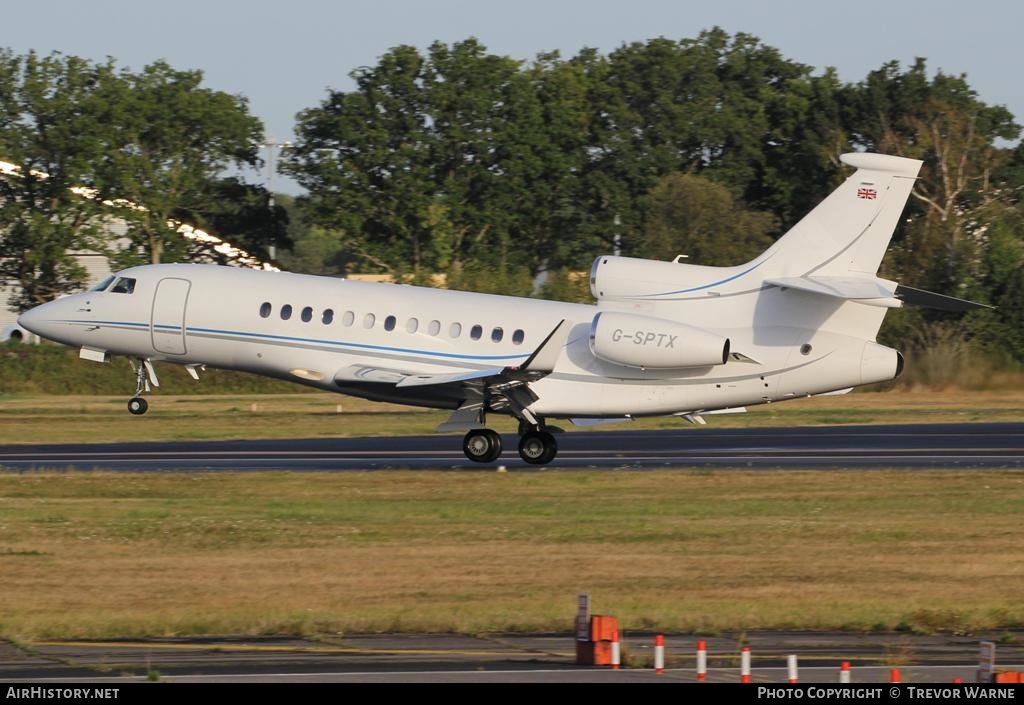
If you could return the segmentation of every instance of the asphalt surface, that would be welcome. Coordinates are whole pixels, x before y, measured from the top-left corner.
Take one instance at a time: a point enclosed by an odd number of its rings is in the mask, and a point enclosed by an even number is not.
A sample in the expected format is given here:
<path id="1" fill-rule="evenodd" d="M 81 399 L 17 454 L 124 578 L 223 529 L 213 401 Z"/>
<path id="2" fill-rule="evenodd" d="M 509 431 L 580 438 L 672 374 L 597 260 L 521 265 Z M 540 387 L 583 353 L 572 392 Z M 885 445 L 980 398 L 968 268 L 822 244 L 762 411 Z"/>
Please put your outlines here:
<path id="1" fill-rule="evenodd" d="M 933 424 L 737 429 L 704 428 L 648 431 L 595 431 L 557 434 L 560 452 L 550 467 L 572 469 L 632 469 L 670 467 L 797 468 L 891 468 L 1024 469 L 1024 423 L 959 424 Z M 503 435 L 504 455 L 495 463 L 479 464 L 468 461 L 461 451 L 461 436 L 423 436 L 199 442 L 0 446 L 0 468 L 12 471 L 55 469 L 150 471 L 215 470 L 219 469 L 322 471 L 406 469 L 492 470 L 500 466 L 517 470 L 537 469 L 523 462 L 515 452 L 517 436 Z"/>
<path id="2" fill-rule="evenodd" d="M 575 665 L 575 645 L 571 634 L 457 636 L 453 635 L 369 635 L 311 641 L 252 637 L 193 640 L 164 639 L 116 642 L 40 642 L 24 648 L 0 642 L 0 682 L 36 682 L 145 680 L 150 672 L 169 682 L 616 682 L 695 681 L 695 650 L 697 638 L 707 641 L 709 682 L 738 682 L 739 635 L 725 634 L 713 637 L 666 636 L 666 672 L 662 675 L 653 673 L 653 634 L 626 634 L 622 645 L 628 667 L 618 671 Z M 853 683 L 889 682 L 891 668 L 899 668 L 902 682 L 950 683 L 955 676 L 973 683 L 980 639 L 997 639 L 997 664 L 1004 669 L 1024 662 L 1024 631 L 986 635 L 926 636 L 893 633 L 875 634 L 795 632 L 753 632 L 745 635 L 753 656 L 754 683 L 783 683 L 787 681 L 786 655 L 798 654 L 802 682 L 837 683 L 841 662 L 851 662 Z"/>

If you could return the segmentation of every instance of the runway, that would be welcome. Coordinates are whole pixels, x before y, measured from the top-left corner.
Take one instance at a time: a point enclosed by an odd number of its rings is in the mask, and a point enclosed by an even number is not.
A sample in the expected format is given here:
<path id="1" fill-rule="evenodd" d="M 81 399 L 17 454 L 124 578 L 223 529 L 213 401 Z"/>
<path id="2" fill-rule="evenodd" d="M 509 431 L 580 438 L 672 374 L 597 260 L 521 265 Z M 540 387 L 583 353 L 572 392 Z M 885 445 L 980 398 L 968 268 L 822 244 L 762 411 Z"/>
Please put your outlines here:
<path id="1" fill-rule="evenodd" d="M 573 634 L 500 634 L 469 636 L 449 634 L 359 635 L 312 640 L 265 637 L 222 637 L 202 639 L 154 639 L 133 641 L 35 642 L 27 649 L 0 642 L 0 682 L 83 683 L 145 681 L 149 673 L 158 673 L 161 681 L 176 682 L 660 682 L 695 682 L 695 649 L 697 638 L 707 641 L 710 682 L 738 682 L 739 633 L 714 636 L 666 635 L 666 674 L 653 673 L 653 634 L 632 631 L 624 636 L 624 653 L 630 654 L 627 668 L 617 671 L 576 666 Z M 797 653 L 804 682 L 836 683 L 842 661 L 851 662 L 853 683 L 887 682 L 892 667 L 899 666 L 903 682 L 950 682 L 955 676 L 973 682 L 980 639 L 997 639 L 996 633 L 967 636 L 840 632 L 754 632 L 741 635 L 753 652 L 753 682 L 758 683 L 783 683 L 787 680 L 786 656 Z M 1016 668 L 1024 656 L 1019 630 L 1010 632 L 1015 641 L 997 646 L 997 663 L 1004 668 Z"/>
<path id="2" fill-rule="evenodd" d="M 649 431 L 595 431 L 558 434 L 560 452 L 551 469 L 650 469 L 670 467 L 768 469 L 815 468 L 1024 469 L 1024 423 L 972 424 L 967 423 L 738 429 L 693 428 Z M 511 471 L 539 470 L 518 459 L 515 435 L 503 435 L 504 455 L 495 463 L 479 464 L 468 461 L 461 451 L 461 436 L 424 436 L 339 438 L 157 443 L 18 445 L 0 446 L 0 468 L 8 471 L 51 470 L 171 471 L 235 470 L 350 471 L 415 469 L 439 469 L 457 471 L 493 471 L 501 465 Z"/>

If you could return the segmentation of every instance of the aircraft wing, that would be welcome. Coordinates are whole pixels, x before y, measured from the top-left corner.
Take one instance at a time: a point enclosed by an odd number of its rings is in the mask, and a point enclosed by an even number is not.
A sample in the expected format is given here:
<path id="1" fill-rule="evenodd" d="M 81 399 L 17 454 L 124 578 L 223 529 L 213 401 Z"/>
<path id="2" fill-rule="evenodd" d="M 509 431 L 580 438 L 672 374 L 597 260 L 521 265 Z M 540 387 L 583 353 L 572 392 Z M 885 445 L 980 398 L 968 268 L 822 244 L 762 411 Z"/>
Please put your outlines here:
<path id="1" fill-rule="evenodd" d="M 437 373 L 355 364 L 336 372 L 335 379 L 345 381 L 390 384 L 398 388 L 450 387 L 453 396 L 463 395 L 464 403 L 438 430 L 451 430 L 474 427 L 488 400 L 491 409 L 499 409 L 503 406 L 511 406 L 521 411 L 538 398 L 529 390 L 528 385 L 552 372 L 572 326 L 562 319 L 523 364 L 515 367 L 498 367 L 455 373 Z"/>
<path id="2" fill-rule="evenodd" d="M 458 373 L 442 373 L 420 372 L 412 370 L 355 364 L 341 370 L 334 377 L 339 380 L 393 384 L 397 387 L 420 387 L 484 381 L 499 385 L 531 382 L 548 374 L 553 370 L 555 362 L 568 334 L 568 327 L 563 319 L 522 365 L 515 367 L 497 367 Z"/>

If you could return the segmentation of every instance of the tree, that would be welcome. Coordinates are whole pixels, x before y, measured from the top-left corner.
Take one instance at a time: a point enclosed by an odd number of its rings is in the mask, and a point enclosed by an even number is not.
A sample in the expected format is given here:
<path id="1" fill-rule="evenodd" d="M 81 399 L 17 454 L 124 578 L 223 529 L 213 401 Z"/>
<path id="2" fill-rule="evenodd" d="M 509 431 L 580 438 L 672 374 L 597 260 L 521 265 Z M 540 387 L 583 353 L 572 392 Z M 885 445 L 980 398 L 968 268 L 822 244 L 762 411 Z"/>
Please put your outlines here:
<path id="1" fill-rule="evenodd" d="M 110 107 L 106 98 L 116 78 L 111 61 L 97 66 L 78 58 L 53 54 L 42 58 L 32 52 L 22 58 L 0 49 L 0 160 L 14 164 L 17 172 L 0 177 L 0 283 L 20 288 L 12 305 L 20 311 L 81 288 L 86 272 L 76 263 L 73 253 L 82 250 L 103 251 L 104 243 L 98 238 L 103 214 L 102 198 L 109 193 L 108 185 L 95 178 L 94 167 L 103 158 L 110 125 Z M 81 188 L 92 189 L 97 198 L 83 197 Z"/>
<path id="2" fill-rule="evenodd" d="M 144 68 L 140 74 L 123 72 L 116 100 L 116 136 L 100 167 L 103 178 L 120 198 L 143 207 L 121 209 L 119 214 L 127 220 L 132 247 L 121 255 L 122 264 L 187 260 L 189 243 L 178 235 L 176 223 L 189 215 L 223 211 L 224 184 L 216 185 L 227 166 L 256 165 L 263 132 L 261 121 L 250 115 L 244 98 L 202 87 L 202 71 L 177 71 L 161 60 Z M 259 198 L 260 187 L 247 187 L 247 198 Z"/>
<path id="3" fill-rule="evenodd" d="M 914 283 L 963 294 L 968 281 L 977 274 L 976 266 L 983 243 L 976 235 L 985 218 L 977 218 L 979 208 L 986 208 L 1006 194 L 1002 185 L 991 176 L 1009 157 L 1008 150 L 996 148 L 996 141 L 1015 139 L 1021 130 L 1005 107 L 986 105 L 969 86 L 965 76 L 952 76 L 939 72 L 929 80 L 925 59 L 919 58 L 904 72 L 896 61 L 886 63 L 849 91 L 847 115 L 853 141 L 866 149 L 924 160 L 923 168 L 912 192 L 911 227 L 905 229 L 897 250 L 896 271 L 910 273 Z"/>
<path id="4" fill-rule="evenodd" d="M 376 66 L 355 71 L 356 91 L 331 93 L 321 105 L 300 114 L 297 142 L 282 167 L 311 191 L 302 203 L 310 222 L 341 231 L 344 248 L 364 264 L 415 281 L 426 281 L 435 272 L 448 272 L 451 280 L 479 288 L 503 280 L 510 289 L 520 290 L 524 268 L 526 280 L 571 249 L 573 223 L 579 219 L 573 171 L 581 164 L 585 137 L 586 105 L 582 74 L 553 55 L 541 56 L 533 66 L 489 53 L 477 40 L 472 39 L 449 46 L 435 42 L 425 57 L 412 47 L 397 47 L 382 57 Z M 469 260 L 507 272 L 509 277 L 487 278 L 460 272 Z"/>
<path id="5" fill-rule="evenodd" d="M 296 144 L 285 153 L 281 168 L 310 191 L 301 203 L 309 223 L 339 231 L 345 251 L 381 270 L 399 275 L 434 266 L 433 232 L 423 226 L 429 206 L 435 201 L 427 158 L 431 147 L 423 88 L 423 58 L 415 48 L 404 46 L 390 50 L 374 68 L 364 67 L 351 74 L 357 85 L 354 92 L 332 91 L 320 106 L 299 113 Z"/>
<path id="6" fill-rule="evenodd" d="M 647 258 L 670 260 L 681 254 L 687 255 L 689 263 L 717 266 L 741 264 L 758 255 L 773 242 L 769 235 L 774 225 L 774 217 L 769 213 L 748 210 L 734 198 L 727 188 L 703 177 L 679 173 L 664 176 L 651 191 L 648 198 L 648 213 L 642 244 L 642 255 Z"/>
<path id="7" fill-rule="evenodd" d="M 285 207 L 276 203 L 264 186 L 245 183 L 236 177 L 224 177 L 206 183 L 201 194 L 193 201 L 191 209 L 181 208 L 176 211 L 182 220 L 216 234 L 233 245 L 262 260 L 271 260 L 271 248 L 288 248 L 293 244 L 289 236 L 289 213 Z"/>

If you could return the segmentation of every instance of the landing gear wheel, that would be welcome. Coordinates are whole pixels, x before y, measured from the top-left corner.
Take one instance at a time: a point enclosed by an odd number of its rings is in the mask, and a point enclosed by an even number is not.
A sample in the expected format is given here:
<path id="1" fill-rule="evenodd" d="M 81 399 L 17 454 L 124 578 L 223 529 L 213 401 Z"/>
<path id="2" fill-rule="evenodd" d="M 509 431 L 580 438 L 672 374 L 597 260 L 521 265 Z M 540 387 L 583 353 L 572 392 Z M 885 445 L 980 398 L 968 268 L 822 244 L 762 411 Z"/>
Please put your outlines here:
<path id="1" fill-rule="evenodd" d="M 475 462 L 486 463 L 491 462 L 498 458 L 502 450 L 501 436 L 491 429 L 473 429 L 465 435 L 463 443 L 463 450 L 467 458 Z"/>
<path id="2" fill-rule="evenodd" d="M 544 465 L 549 463 L 557 456 L 558 448 L 555 438 L 549 432 L 532 430 L 522 435 L 518 448 L 521 458 L 528 463 L 538 465 Z"/>
<path id="3" fill-rule="evenodd" d="M 139 397 L 135 397 L 128 401 L 128 409 L 131 414 L 136 415 L 142 415 L 146 413 L 148 409 L 148 402 L 143 398 Z"/>

